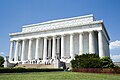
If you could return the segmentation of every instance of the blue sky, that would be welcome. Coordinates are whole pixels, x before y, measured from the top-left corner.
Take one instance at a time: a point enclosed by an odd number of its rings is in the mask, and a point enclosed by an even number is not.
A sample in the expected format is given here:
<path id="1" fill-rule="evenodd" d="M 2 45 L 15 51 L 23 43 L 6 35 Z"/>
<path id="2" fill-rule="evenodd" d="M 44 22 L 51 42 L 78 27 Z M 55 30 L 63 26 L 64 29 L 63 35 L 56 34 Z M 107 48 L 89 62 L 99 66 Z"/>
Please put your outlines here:
<path id="1" fill-rule="evenodd" d="M 106 27 L 111 39 L 110 43 L 111 49 L 111 56 L 114 61 L 118 61 L 120 62 L 120 23 L 120 0 L 0 0 L 0 54 L 6 56 L 4 55 L 8 55 L 9 51 L 9 47 L 10 41 L 9 43 L 10 36 L 9 38 L 9 33 L 16 32 L 20 32 L 22 28 L 23 25 L 37 23 L 50 20 L 65 18 L 79 16 L 83 15 L 92 14 L 94 15 L 96 19 L 103 19 Z"/>

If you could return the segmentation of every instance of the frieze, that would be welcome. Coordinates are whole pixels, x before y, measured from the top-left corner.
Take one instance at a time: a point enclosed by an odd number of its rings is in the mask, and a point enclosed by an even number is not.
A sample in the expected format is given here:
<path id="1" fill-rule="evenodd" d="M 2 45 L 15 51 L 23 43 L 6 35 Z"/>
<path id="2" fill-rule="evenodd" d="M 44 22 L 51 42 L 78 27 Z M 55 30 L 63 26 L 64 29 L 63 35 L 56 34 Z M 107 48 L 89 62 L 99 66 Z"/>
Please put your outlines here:
<path id="1" fill-rule="evenodd" d="M 48 30 L 57 29 L 69 27 L 73 27 L 76 26 L 81 25 L 92 22 L 93 20 L 90 18 L 85 18 L 81 19 L 78 19 L 66 21 L 53 23 L 46 24 L 38 25 L 29 26 L 27 27 L 23 27 L 22 32 L 28 32 L 39 31 L 43 31 Z"/>
<path id="2" fill-rule="evenodd" d="M 85 25 L 83 26 L 79 26 L 67 28 L 63 28 L 54 30 L 40 31 L 28 33 L 24 33 L 17 35 L 11 36 L 11 38 L 22 37 L 36 35 L 40 35 L 45 34 L 56 33 L 61 32 L 72 31 L 82 29 L 80 30 L 85 29 L 89 29 L 90 28 L 89 25 Z M 96 27 L 96 28 L 101 26 L 99 25 L 101 24 L 95 24 L 90 27 L 92 28 Z"/>

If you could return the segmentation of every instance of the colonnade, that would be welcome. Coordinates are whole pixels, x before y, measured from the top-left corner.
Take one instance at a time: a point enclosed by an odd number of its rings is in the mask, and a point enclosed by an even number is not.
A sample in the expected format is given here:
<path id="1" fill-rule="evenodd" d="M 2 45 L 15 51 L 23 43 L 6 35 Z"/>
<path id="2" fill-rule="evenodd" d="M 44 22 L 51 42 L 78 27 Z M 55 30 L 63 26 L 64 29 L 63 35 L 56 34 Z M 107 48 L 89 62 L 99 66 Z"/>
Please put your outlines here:
<path id="1" fill-rule="evenodd" d="M 28 50 L 27 53 L 28 51 L 27 56 L 27 60 L 31 60 L 33 59 L 32 56 L 32 45 L 33 39 L 36 40 L 35 51 L 35 57 L 33 58 L 38 59 L 39 59 L 39 54 L 40 44 L 39 46 L 41 38 L 43 39 L 43 61 L 45 61 L 47 57 L 52 57 L 50 58 L 55 59 L 56 53 L 60 53 L 60 48 L 61 50 L 61 59 L 63 59 L 65 55 L 65 38 L 66 34 L 61 34 L 63 35 L 57 34 L 59 35 L 52 36 L 48 36 L 35 38 L 19 40 L 12 40 L 10 46 L 9 62 L 10 61 L 12 61 L 14 57 L 14 61 L 18 62 L 16 61 L 18 61 L 19 45 L 20 41 L 22 45 L 21 48 L 22 46 L 21 51 L 21 61 L 25 61 L 26 60 L 25 56 L 25 52 L 26 48 L 25 50 L 26 41 L 29 41 L 28 49 L 26 50 Z M 83 39 L 84 32 L 79 32 L 75 33 L 71 33 L 66 35 L 70 35 L 70 55 L 71 59 L 73 59 L 75 55 L 74 54 L 74 39 L 73 39 L 75 34 L 79 34 L 79 55 L 82 55 L 84 53 L 83 46 L 84 48 Z M 98 46 L 99 56 L 102 57 L 106 54 L 104 54 L 103 45 L 103 34 L 102 30 L 96 32 L 98 32 Z M 88 32 L 89 34 L 89 52 L 90 54 L 95 53 L 96 53 L 95 50 L 94 32 L 95 31 L 90 31 Z M 61 40 L 61 44 L 59 44 L 60 42 L 60 38 Z M 14 45 L 14 43 L 15 43 L 17 44 Z M 51 46 L 52 44 L 52 48 Z M 15 45 L 15 49 L 14 48 Z M 49 55 L 48 53 L 49 51 Z"/>

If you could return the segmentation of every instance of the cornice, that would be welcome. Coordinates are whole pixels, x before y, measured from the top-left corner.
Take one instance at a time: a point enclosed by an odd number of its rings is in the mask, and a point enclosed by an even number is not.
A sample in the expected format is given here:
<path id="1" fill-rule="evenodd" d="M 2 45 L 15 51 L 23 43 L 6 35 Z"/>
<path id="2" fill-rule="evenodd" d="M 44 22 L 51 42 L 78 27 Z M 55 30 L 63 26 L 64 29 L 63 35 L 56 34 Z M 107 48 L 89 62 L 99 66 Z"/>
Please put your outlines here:
<path id="1" fill-rule="evenodd" d="M 35 28 L 37 29 L 32 31 L 32 28 L 31 31 L 25 32 L 20 32 L 8 34 L 11 36 L 23 34 L 36 32 L 43 31 L 47 31 L 52 30 L 61 29 L 73 27 L 78 26 L 82 26 L 89 25 L 87 26 L 95 24 L 99 24 L 103 23 L 103 20 L 97 20 L 99 21 L 95 21 L 83 23 L 76 22 L 63 24 L 60 26 L 61 25 L 55 26 L 47 26 L 43 28 L 40 29 L 40 26 L 38 30 L 38 28 Z"/>
<path id="2" fill-rule="evenodd" d="M 36 24 L 34 24 L 22 26 L 23 28 L 30 27 L 38 26 L 43 25 L 55 23 L 63 22 L 73 20 L 80 19 L 84 18 L 93 17 L 93 14 L 89 14 L 91 15 L 87 15 L 75 17 L 62 19 L 54 20 L 49 21 Z"/>

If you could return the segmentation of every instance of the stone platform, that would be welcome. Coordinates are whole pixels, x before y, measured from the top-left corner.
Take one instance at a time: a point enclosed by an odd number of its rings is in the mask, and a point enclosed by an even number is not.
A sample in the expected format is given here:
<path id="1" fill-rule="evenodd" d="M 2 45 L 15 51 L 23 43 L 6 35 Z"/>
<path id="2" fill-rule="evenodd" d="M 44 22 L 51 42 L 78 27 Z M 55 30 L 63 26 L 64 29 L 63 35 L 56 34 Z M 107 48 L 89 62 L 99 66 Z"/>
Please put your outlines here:
<path id="1" fill-rule="evenodd" d="M 54 64 L 47 65 L 43 64 L 18 64 L 16 67 L 29 68 L 54 68 Z"/>

